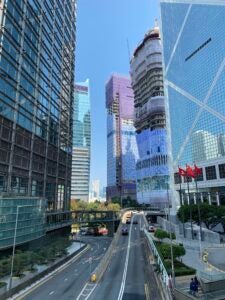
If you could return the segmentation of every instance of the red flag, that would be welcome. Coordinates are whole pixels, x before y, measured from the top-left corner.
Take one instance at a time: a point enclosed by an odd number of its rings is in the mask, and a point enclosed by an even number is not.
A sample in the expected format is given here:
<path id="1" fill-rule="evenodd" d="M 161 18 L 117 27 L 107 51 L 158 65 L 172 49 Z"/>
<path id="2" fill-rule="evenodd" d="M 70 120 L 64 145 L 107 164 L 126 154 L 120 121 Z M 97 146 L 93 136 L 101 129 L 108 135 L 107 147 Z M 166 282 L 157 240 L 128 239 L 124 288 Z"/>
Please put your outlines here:
<path id="1" fill-rule="evenodd" d="M 196 176 L 199 175 L 203 174 L 202 173 L 202 169 L 198 167 L 194 164 L 194 172 Z"/>
<path id="2" fill-rule="evenodd" d="M 195 178 L 196 176 L 194 170 L 190 167 L 192 166 L 186 165 L 186 170 L 187 176 L 189 176 Z"/>
<path id="3" fill-rule="evenodd" d="M 183 169 L 179 167 L 178 168 L 178 172 L 180 176 L 185 176 L 183 177 L 187 176 L 186 171 Z"/>

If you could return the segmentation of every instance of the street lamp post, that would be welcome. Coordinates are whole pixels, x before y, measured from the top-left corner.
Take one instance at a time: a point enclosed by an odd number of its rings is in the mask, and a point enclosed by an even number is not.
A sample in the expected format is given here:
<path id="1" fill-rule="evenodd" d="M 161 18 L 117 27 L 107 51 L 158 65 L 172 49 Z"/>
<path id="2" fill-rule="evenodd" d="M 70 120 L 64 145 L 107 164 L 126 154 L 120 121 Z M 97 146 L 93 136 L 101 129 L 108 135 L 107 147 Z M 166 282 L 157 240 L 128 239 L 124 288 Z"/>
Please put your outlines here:
<path id="1" fill-rule="evenodd" d="M 169 189 L 169 183 L 167 183 L 167 193 L 168 209 L 168 218 L 170 226 L 169 234 L 170 236 L 170 242 L 171 258 L 171 263 L 172 275 L 173 289 L 175 286 L 175 275 L 174 264 L 173 253 L 172 236 L 172 227 L 170 213 L 170 206 Z"/>
<path id="2" fill-rule="evenodd" d="M 8 289 L 10 290 L 12 286 L 12 280 L 14 264 L 15 249 L 16 243 L 16 239 L 18 223 L 19 209 L 25 207 L 32 207 L 32 205 L 25 205 L 23 206 L 17 206 L 16 214 L 16 218 L 14 234 L 13 246 L 13 250 L 11 264 L 11 269 L 9 282 Z"/>

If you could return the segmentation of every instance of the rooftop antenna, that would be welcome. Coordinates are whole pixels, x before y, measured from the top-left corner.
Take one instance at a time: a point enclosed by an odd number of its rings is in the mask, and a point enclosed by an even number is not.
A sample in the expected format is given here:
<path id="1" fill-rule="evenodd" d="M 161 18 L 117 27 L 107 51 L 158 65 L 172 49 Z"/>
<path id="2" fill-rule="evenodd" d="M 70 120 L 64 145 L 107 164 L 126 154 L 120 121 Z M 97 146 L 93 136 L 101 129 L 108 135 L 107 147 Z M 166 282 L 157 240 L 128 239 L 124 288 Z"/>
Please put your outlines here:
<path id="1" fill-rule="evenodd" d="M 156 18 L 155 17 L 154 27 L 159 27 L 158 19 Z"/>

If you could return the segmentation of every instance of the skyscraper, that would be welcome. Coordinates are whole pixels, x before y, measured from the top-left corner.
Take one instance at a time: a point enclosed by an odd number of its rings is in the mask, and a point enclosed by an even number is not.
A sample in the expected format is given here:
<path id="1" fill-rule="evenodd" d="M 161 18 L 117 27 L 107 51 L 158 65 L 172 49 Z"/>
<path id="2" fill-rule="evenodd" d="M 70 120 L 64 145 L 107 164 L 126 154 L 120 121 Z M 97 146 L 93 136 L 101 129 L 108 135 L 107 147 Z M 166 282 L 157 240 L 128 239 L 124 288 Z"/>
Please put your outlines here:
<path id="1" fill-rule="evenodd" d="M 225 131 L 225 107 L 224 103 L 225 85 L 225 25 L 224 21 L 225 15 L 225 2 L 218 0 L 161 0 L 161 10 L 165 73 L 165 81 L 168 97 L 168 111 L 171 135 L 171 142 L 174 172 L 176 172 L 178 164 L 181 166 L 196 163 L 202 168 L 203 172 L 198 184 L 201 200 L 218 203 L 225 200 L 225 158 L 223 148 L 223 138 Z M 195 202 L 197 195 L 193 181 L 190 186 Z M 176 175 L 176 189 L 179 189 L 179 181 Z M 182 181 L 182 189 L 185 190 L 185 183 Z"/>
<path id="2" fill-rule="evenodd" d="M 157 24 L 153 29 L 146 33 L 145 37 L 135 50 L 131 62 L 131 71 L 132 85 L 134 92 L 135 122 L 137 142 L 139 154 L 139 159 L 137 162 L 137 202 L 150 204 L 154 206 L 163 207 L 168 200 L 168 174 L 169 176 L 167 149 L 167 136 L 165 110 L 163 81 L 162 58 L 162 52 L 160 35 Z"/>
<path id="3" fill-rule="evenodd" d="M 96 179 L 98 180 L 94 180 L 92 181 L 91 194 L 92 199 L 99 200 L 100 196 L 100 180 Z"/>
<path id="4" fill-rule="evenodd" d="M 15 242 L 21 244 L 42 237 L 48 229 L 46 225 L 46 209 L 50 218 L 55 221 L 64 218 L 64 212 L 69 209 L 71 177 L 72 147 L 72 135 L 73 93 L 75 58 L 76 4 L 75 0 L 28 0 L 24 1 L 4 0 L 0 2 L 0 37 L 1 41 L 0 62 L 0 213 L 1 217 L 0 228 L 0 248 L 8 248 Z M 18 218 L 18 228 L 14 231 L 17 216 Z"/>
<path id="5" fill-rule="evenodd" d="M 57 210 L 68 209 L 70 194 L 70 183 L 72 151 L 72 115 L 74 68 L 75 31 L 75 0 L 62 0 L 42 1 L 34 0 L 22 1 L 4 0 L 0 4 L 1 8 L 0 12 L 1 28 L 0 34 L 1 40 L 0 67 L 0 191 L 21 195 L 47 197 L 47 210 Z"/>
<path id="6" fill-rule="evenodd" d="M 84 81 L 86 82 L 78 83 L 75 86 L 74 116 L 73 121 L 74 121 L 73 132 L 73 150 L 71 188 L 71 199 L 78 199 L 88 201 L 89 197 L 89 189 L 90 171 L 91 131 L 90 108 L 89 80 Z"/>
<path id="7" fill-rule="evenodd" d="M 127 198 L 128 196 L 132 199 L 136 199 L 136 177 L 135 166 L 137 158 L 137 149 L 135 137 L 134 118 L 134 111 L 133 107 L 134 103 L 133 92 L 131 85 L 130 78 L 120 75 L 113 74 L 108 81 L 106 85 L 106 97 L 107 119 L 107 199 L 109 200 L 117 197 Z"/>

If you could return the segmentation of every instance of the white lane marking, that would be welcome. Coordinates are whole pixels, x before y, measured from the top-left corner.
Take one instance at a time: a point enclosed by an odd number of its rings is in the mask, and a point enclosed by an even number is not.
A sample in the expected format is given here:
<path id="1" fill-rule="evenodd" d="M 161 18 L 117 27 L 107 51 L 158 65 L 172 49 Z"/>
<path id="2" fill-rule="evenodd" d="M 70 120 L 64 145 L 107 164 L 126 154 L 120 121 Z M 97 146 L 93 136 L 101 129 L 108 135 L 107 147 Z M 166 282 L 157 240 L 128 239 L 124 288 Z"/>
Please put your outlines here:
<path id="1" fill-rule="evenodd" d="M 121 286 L 118 298 L 118 300 L 122 300 L 125 287 L 125 285 L 127 273 L 129 258 L 130 248 L 131 240 L 131 236 L 132 222 L 131 224 L 129 233 L 129 237 L 127 250 L 125 263 L 123 275 Z"/>
<path id="2" fill-rule="evenodd" d="M 79 300 L 83 298 L 81 297 L 85 297 L 85 300 L 87 300 L 93 292 L 97 286 L 97 284 L 93 284 L 87 283 L 85 285 L 76 299 L 77 300 Z"/>
<path id="3" fill-rule="evenodd" d="M 52 291 L 48 294 L 51 295 L 52 295 L 56 292 L 54 291 Z"/>
<path id="4" fill-rule="evenodd" d="M 35 282 L 30 286 L 21 291 L 13 296 L 12 299 L 13 300 L 18 299 L 16 300 L 21 300 L 23 299 L 33 291 L 38 288 L 45 283 L 51 279 L 57 274 L 62 271 L 66 268 L 71 264 L 77 261 L 79 257 L 83 255 L 82 254 L 90 249 L 90 247 L 88 244 L 86 247 L 73 257 L 68 261 L 50 273 L 36 282 Z"/>
<path id="5" fill-rule="evenodd" d="M 66 278 L 65 277 L 64 282 L 69 280 Z"/>

